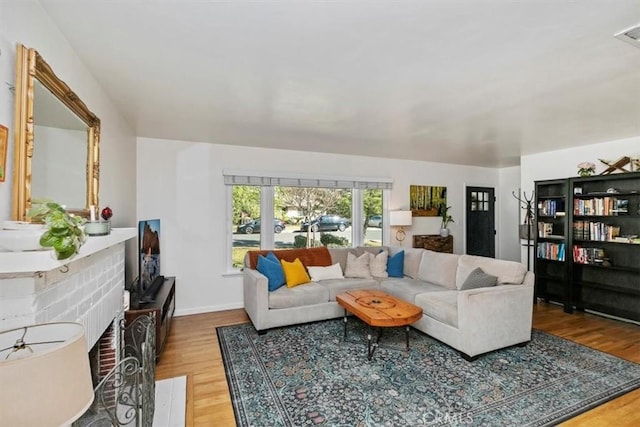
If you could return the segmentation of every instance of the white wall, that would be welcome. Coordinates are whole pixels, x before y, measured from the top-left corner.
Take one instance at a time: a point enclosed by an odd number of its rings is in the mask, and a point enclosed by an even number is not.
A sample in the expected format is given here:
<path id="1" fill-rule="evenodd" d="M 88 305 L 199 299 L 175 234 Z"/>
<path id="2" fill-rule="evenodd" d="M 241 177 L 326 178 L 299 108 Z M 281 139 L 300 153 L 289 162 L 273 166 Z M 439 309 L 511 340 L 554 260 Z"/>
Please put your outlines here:
<path id="1" fill-rule="evenodd" d="M 596 174 L 600 174 L 607 167 L 598 159 L 615 160 L 623 156 L 640 157 L 640 136 L 630 138 L 566 149 L 524 156 L 521 157 L 521 188 L 529 194 L 536 188 L 534 181 L 542 180 L 568 178 L 577 176 L 578 163 L 587 161 L 596 164 Z M 521 256 L 522 262 L 526 262 L 526 253 L 523 249 Z"/>
<path id="2" fill-rule="evenodd" d="M 446 186 L 448 190 L 448 204 L 452 206 L 452 214 L 456 221 L 450 227 L 454 240 L 454 251 L 461 254 L 463 246 L 464 185 L 498 187 L 498 170 L 445 164 L 354 156 L 255 148 L 213 144 L 138 138 L 137 169 L 138 194 L 137 207 L 139 219 L 161 218 L 162 224 L 162 274 L 176 276 L 177 314 L 185 314 L 243 307 L 242 276 L 226 274 L 224 262 L 227 207 L 222 174 L 222 170 L 251 170 L 259 172 L 272 172 L 342 176 L 359 176 L 389 178 L 394 180 L 388 205 L 390 210 L 409 207 L 409 186 L 413 184 Z M 439 232 L 440 218 L 414 218 L 414 224 L 408 230 L 404 246 L 411 246 L 412 234 L 431 234 Z"/>
<path id="3" fill-rule="evenodd" d="M 14 97 L 6 83 L 15 84 L 15 60 L 16 44 L 21 43 L 28 47 L 35 48 L 52 67 L 55 73 L 71 87 L 86 104 L 101 120 L 100 165 L 100 205 L 109 206 L 114 210 L 113 227 L 134 226 L 136 219 L 136 188 L 135 184 L 136 152 L 136 142 L 134 132 L 75 53 L 62 34 L 52 22 L 38 2 L 33 0 L 2 0 L 0 6 L 0 122 L 10 129 L 10 141 L 7 162 L 7 180 L 0 184 L 0 221 L 10 219 L 12 178 L 14 105 Z M 135 242 L 128 243 L 127 284 L 134 272 L 135 254 L 131 249 L 135 247 Z"/>
<path id="4" fill-rule="evenodd" d="M 518 202 L 512 193 L 519 194 L 520 184 L 520 166 L 504 168 L 499 170 L 499 187 L 496 191 L 497 203 L 496 209 L 497 211 L 496 219 L 498 232 L 496 257 L 502 259 L 516 261 L 520 261 L 520 241 L 518 237 L 518 226 L 524 216 Z"/>

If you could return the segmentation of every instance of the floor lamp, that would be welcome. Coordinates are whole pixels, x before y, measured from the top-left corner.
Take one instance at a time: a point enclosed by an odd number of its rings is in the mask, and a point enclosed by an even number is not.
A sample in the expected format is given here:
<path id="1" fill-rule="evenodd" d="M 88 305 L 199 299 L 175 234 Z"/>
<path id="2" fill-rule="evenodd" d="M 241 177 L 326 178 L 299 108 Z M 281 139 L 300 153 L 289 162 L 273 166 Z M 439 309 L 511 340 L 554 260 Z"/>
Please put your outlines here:
<path id="1" fill-rule="evenodd" d="M 83 414 L 91 404 L 94 397 L 87 346 L 83 325 L 76 323 L 61 322 L 29 326 L 0 332 L 0 401 L 2 405 L 0 412 L 0 426 L 54 426 L 69 425 Z"/>
<path id="2" fill-rule="evenodd" d="M 399 227 L 396 233 L 396 239 L 401 246 L 405 240 L 406 234 L 404 230 L 405 226 L 412 226 L 412 211 L 390 211 L 390 226 L 395 227 Z"/>

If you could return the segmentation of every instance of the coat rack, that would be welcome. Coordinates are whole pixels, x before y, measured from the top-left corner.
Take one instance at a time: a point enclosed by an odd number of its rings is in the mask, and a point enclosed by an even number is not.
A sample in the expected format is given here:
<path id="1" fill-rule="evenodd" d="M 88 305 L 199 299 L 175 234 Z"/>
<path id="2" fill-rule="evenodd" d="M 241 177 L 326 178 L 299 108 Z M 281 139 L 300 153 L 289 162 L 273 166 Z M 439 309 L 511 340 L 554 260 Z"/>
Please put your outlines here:
<path id="1" fill-rule="evenodd" d="M 531 230 L 535 219 L 534 216 L 533 206 L 535 191 L 533 191 L 530 197 L 527 197 L 526 192 L 523 192 L 523 197 L 521 197 L 513 191 L 512 192 L 513 197 L 520 202 L 521 208 L 525 210 L 524 224 L 527 228 L 527 270 L 530 271 L 531 249 L 533 246 L 531 242 L 533 236 L 531 234 Z"/>

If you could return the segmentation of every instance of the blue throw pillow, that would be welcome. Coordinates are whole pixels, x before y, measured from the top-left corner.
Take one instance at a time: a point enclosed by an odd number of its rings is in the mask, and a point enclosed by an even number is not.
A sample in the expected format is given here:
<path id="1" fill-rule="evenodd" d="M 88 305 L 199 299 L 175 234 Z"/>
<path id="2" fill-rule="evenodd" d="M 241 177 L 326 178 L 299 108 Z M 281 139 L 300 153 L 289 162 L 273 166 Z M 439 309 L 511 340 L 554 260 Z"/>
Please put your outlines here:
<path id="1" fill-rule="evenodd" d="M 387 272 L 389 277 L 396 277 L 400 278 L 404 277 L 404 256 L 405 254 L 403 249 L 401 251 L 392 256 L 388 256 L 387 267 Z"/>
<path id="2" fill-rule="evenodd" d="M 279 264 L 280 264 L 280 259 L 271 251 L 267 253 L 266 258 L 275 262 Z"/>
<path id="3" fill-rule="evenodd" d="M 268 288 L 270 292 L 274 291 L 280 287 L 285 284 L 285 279 L 284 272 L 281 265 L 279 261 L 277 263 L 268 257 L 258 255 L 257 270 L 262 274 L 266 276 L 268 280 Z"/>

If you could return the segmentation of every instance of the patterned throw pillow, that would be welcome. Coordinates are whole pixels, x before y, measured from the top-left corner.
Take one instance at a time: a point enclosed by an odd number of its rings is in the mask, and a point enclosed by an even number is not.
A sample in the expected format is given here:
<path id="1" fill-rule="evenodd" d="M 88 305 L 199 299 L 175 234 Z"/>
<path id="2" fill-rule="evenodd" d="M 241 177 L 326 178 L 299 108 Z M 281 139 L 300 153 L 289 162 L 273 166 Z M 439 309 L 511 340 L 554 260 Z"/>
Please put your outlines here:
<path id="1" fill-rule="evenodd" d="M 400 278 L 404 277 L 404 249 L 392 256 L 388 256 L 387 267 L 388 277 L 395 277 Z"/>
<path id="2" fill-rule="evenodd" d="M 490 275 L 486 273 L 479 267 L 472 271 L 462 285 L 460 290 L 474 289 L 479 288 L 496 286 L 497 282 L 497 277 Z"/>
<path id="3" fill-rule="evenodd" d="M 369 267 L 371 276 L 381 278 L 388 278 L 387 268 L 388 252 L 383 250 L 382 250 L 377 254 L 371 254 Z"/>
<path id="4" fill-rule="evenodd" d="M 257 269 L 260 273 L 266 276 L 268 280 L 268 288 L 270 292 L 275 290 L 285 284 L 285 276 L 281 265 L 278 259 L 271 252 L 270 254 L 274 257 L 265 257 L 261 255 L 258 256 Z M 275 257 L 276 261 L 273 260 Z"/>
<path id="5" fill-rule="evenodd" d="M 357 257 L 352 253 L 350 251 L 347 255 L 347 259 L 345 271 L 343 276 L 350 278 L 371 278 L 371 275 L 369 266 L 371 254 L 365 252 L 361 256 Z"/>
<path id="6" fill-rule="evenodd" d="M 282 268 L 284 271 L 286 282 L 286 286 L 289 288 L 310 282 L 311 280 L 307 273 L 305 268 L 299 258 L 296 258 L 293 262 L 289 262 L 281 259 Z"/>

